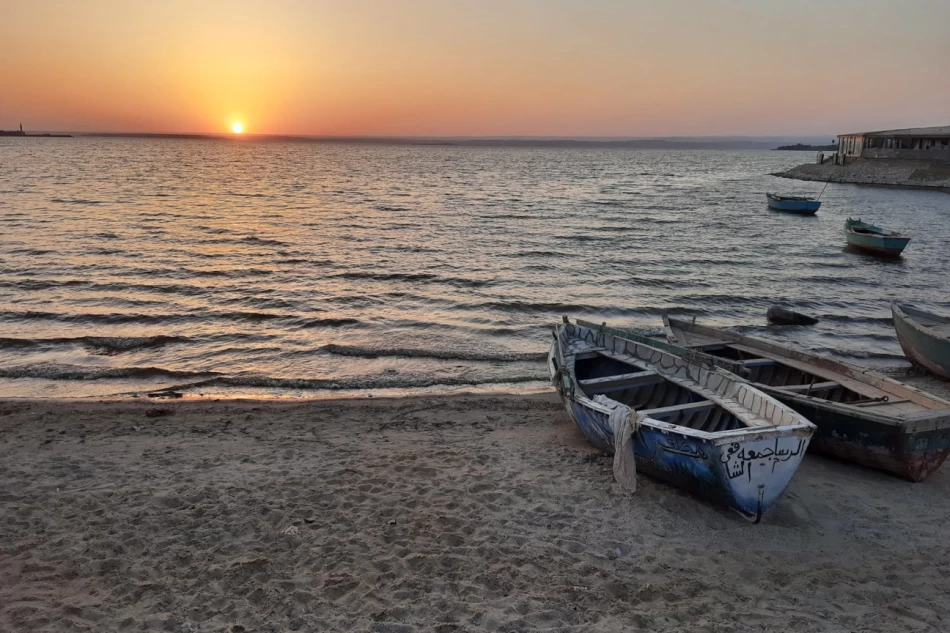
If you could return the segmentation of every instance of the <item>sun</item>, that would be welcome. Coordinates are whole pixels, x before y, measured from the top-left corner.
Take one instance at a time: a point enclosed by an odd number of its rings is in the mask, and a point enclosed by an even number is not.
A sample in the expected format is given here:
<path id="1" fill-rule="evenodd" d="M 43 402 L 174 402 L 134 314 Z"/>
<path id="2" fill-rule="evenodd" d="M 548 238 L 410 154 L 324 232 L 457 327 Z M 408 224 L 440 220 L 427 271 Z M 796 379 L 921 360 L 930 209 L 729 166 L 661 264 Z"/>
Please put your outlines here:
<path id="1" fill-rule="evenodd" d="M 231 127 L 233 133 L 236 134 L 242 134 L 244 130 L 244 125 L 240 122 L 234 122 Z"/>

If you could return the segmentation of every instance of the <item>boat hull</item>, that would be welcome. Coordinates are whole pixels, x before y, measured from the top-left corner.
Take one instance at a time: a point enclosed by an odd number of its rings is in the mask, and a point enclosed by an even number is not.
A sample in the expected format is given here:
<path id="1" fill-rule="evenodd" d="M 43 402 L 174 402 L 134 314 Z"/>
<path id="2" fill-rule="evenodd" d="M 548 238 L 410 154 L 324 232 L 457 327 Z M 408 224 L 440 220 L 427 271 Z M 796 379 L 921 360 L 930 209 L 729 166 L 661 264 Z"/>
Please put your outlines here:
<path id="1" fill-rule="evenodd" d="M 769 197 L 767 197 L 768 206 L 771 210 L 802 215 L 814 215 L 820 208 L 822 202 L 815 200 L 791 200 Z"/>
<path id="2" fill-rule="evenodd" d="M 950 380 L 950 340 L 930 334 L 917 324 L 912 321 L 898 306 L 893 305 L 892 310 L 896 335 L 903 351 L 910 360 L 938 376 L 945 379 Z"/>
<path id="3" fill-rule="evenodd" d="M 842 406 L 806 396 L 794 396 L 763 384 L 756 384 L 757 387 L 809 419 L 817 427 L 810 446 L 812 450 L 893 474 L 914 482 L 922 481 L 939 468 L 950 454 L 950 434 L 946 429 L 934 430 L 907 431 L 906 427 L 887 420 L 877 420 L 870 416 L 860 416 Z"/>
<path id="4" fill-rule="evenodd" d="M 922 393 L 930 402 L 916 413 L 902 416 L 884 415 L 868 408 L 785 391 L 777 387 L 752 380 L 754 386 L 798 412 L 817 426 L 810 445 L 813 450 L 893 474 L 912 481 L 921 481 L 938 469 L 950 455 L 950 406 L 945 402 Z M 667 328 L 672 340 L 683 343 L 682 336 L 674 336 L 674 328 L 703 337 L 706 344 L 740 344 L 751 350 L 760 350 L 764 353 L 779 353 L 795 361 L 809 363 L 819 372 L 822 368 L 837 371 L 851 379 L 860 379 L 890 389 L 890 398 L 897 401 L 910 397 L 906 392 L 918 390 L 859 368 L 851 368 L 837 361 L 736 334 L 677 320 L 667 320 Z M 686 348 L 690 355 L 702 354 L 699 350 Z M 895 311 L 895 325 L 900 321 Z"/>
<path id="5" fill-rule="evenodd" d="M 846 237 L 849 246 L 860 251 L 882 256 L 895 257 L 900 256 L 903 251 L 909 242 L 910 238 L 901 237 L 875 236 L 853 232 L 846 229 Z"/>
<path id="6" fill-rule="evenodd" d="M 784 431 L 780 428 L 765 428 L 760 433 L 732 442 L 720 443 L 642 424 L 634 436 L 633 446 L 637 470 L 716 503 L 732 508 L 745 517 L 756 522 L 773 506 L 788 486 L 806 451 L 810 438 L 807 432 Z M 606 414 L 566 396 L 561 397 L 570 416 L 593 445 L 610 454 L 614 453 L 613 434 Z"/>

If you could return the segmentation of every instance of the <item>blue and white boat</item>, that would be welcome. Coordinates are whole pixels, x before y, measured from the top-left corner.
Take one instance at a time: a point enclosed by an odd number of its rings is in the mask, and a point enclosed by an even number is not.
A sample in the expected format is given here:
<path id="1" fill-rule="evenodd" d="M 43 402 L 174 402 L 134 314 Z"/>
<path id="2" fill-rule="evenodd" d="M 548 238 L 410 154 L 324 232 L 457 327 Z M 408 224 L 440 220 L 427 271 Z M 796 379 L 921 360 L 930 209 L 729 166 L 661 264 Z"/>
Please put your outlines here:
<path id="1" fill-rule="evenodd" d="M 786 196 L 770 193 L 766 194 L 768 206 L 772 210 L 803 215 L 813 215 L 820 209 L 821 203 L 818 199 L 802 196 Z"/>
<path id="2" fill-rule="evenodd" d="M 845 223 L 845 234 L 849 246 L 862 251 L 889 257 L 896 257 L 900 255 L 907 245 L 911 238 L 896 232 L 889 232 L 879 227 L 861 220 L 848 218 Z"/>
<path id="3" fill-rule="evenodd" d="M 636 469 L 717 503 L 730 507 L 757 523 L 786 490 L 804 455 L 815 427 L 804 417 L 732 374 L 611 333 L 573 323 L 566 319 L 555 328 L 555 338 L 549 357 L 549 370 L 567 411 L 591 443 L 610 454 L 615 452 L 615 439 L 611 417 L 619 406 L 628 409 L 629 418 L 634 420 L 633 451 Z"/>

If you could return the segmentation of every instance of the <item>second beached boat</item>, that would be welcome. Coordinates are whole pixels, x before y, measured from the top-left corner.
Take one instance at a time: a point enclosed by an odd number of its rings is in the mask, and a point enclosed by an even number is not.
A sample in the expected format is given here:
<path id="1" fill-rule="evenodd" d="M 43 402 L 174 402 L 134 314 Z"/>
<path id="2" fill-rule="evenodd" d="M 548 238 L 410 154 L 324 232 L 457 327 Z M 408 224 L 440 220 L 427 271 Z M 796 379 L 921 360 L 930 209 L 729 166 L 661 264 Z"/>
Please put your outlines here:
<path id="1" fill-rule="evenodd" d="M 805 452 L 814 429 L 813 425 L 789 408 L 745 382 L 710 365 L 698 364 L 656 348 L 565 320 L 564 324 L 557 326 L 549 360 L 551 376 L 571 417 L 594 446 L 614 454 L 616 436 L 611 416 L 621 406 L 634 422 L 633 447 L 637 469 L 728 507 L 757 522 L 786 489 Z"/>
<path id="2" fill-rule="evenodd" d="M 856 219 L 848 218 L 845 223 L 845 232 L 848 245 L 853 248 L 873 254 L 891 257 L 898 257 L 910 241 L 910 237 L 894 232 L 889 232 L 875 225 Z"/>
<path id="3" fill-rule="evenodd" d="M 892 308 L 895 330 L 900 344 L 906 356 L 915 363 L 922 366 L 938 376 L 950 380 L 950 318 L 923 311 L 904 304 L 893 302 Z"/>
<path id="4" fill-rule="evenodd" d="M 688 349 L 694 356 L 698 352 L 734 364 L 732 370 L 805 416 L 818 427 L 811 446 L 831 455 L 890 472 L 914 481 L 920 481 L 939 468 L 950 453 L 950 403 L 912 387 L 860 367 L 775 343 L 664 316 L 669 342 Z"/>

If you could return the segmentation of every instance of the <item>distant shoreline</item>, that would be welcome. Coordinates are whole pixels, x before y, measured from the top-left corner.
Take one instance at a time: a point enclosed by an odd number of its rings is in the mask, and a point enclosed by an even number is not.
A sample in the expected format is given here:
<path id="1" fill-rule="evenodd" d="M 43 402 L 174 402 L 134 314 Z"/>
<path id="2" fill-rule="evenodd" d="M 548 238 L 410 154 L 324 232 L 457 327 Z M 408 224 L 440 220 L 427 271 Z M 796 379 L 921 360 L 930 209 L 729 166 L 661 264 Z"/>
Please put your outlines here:
<path id="1" fill-rule="evenodd" d="M 0 137 L 7 138 L 72 138 L 73 135 L 67 134 L 58 134 L 46 133 L 30 134 L 0 130 Z"/>
<path id="2" fill-rule="evenodd" d="M 88 133 L 77 136 L 108 138 L 174 139 L 187 140 L 223 140 L 235 142 L 257 141 L 270 142 L 331 143 L 425 146 L 479 147 L 569 148 L 673 149 L 720 150 L 775 150 L 783 140 L 684 140 L 646 139 L 556 139 L 512 138 L 471 138 L 349 137 L 270 135 L 190 134 L 152 133 Z"/>
<path id="3" fill-rule="evenodd" d="M 837 145 L 820 145 L 802 144 L 778 146 L 775 150 L 788 151 L 837 151 Z"/>

